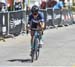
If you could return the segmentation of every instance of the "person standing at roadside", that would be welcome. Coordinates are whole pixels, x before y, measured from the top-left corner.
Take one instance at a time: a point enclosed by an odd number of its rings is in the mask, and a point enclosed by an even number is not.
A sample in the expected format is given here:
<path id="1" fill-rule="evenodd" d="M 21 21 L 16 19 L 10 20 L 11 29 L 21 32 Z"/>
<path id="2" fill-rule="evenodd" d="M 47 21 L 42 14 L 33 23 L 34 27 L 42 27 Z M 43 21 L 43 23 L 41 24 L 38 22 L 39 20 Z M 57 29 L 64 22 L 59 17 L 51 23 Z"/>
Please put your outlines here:
<path id="1" fill-rule="evenodd" d="M 62 19 L 62 11 L 64 6 L 64 2 L 61 0 L 60 0 L 53 6 L 53 10 L 57 10 L 56 9 L 60 10 L 60 22 L 58 23 L 58 27 L 62 27 L 61 21 Z M 57 0 L 55 0 L 55 1 L 56 1 Z"/>

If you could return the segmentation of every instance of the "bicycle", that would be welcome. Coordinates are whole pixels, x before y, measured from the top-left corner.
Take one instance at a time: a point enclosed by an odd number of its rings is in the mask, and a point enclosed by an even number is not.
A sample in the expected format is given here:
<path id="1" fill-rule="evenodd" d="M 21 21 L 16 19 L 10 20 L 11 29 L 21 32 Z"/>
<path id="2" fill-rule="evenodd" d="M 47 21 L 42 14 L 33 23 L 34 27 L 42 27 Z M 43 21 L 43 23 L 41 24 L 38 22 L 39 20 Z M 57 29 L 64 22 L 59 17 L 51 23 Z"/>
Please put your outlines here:
<path id="1" fill-rule="evenodd" d="M 30 30 L 34 31 L 33 42 L 32 40 L 33 44 L 32 48 L 33 47 L 31 50 L 31 62 L 33 62 L 33 61 L 38 59 L 39 55 L 40 47 L 42 45 L 39 44 L 41 36 L 40 31 L 42 30 L 37 28 L 33 28 Z"/>

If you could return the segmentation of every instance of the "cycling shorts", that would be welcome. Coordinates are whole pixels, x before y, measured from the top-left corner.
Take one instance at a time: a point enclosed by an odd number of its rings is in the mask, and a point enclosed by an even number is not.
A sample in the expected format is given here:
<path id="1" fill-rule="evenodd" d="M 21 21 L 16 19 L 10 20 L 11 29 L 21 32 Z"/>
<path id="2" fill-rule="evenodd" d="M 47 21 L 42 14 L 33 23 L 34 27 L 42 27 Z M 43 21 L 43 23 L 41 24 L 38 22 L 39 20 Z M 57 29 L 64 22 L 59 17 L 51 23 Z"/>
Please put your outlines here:
<path id="1" fill-rule="evenodd" d="M 40 23 L 32 23 L 31 28 L 37 28 L 37 25 Z"/>

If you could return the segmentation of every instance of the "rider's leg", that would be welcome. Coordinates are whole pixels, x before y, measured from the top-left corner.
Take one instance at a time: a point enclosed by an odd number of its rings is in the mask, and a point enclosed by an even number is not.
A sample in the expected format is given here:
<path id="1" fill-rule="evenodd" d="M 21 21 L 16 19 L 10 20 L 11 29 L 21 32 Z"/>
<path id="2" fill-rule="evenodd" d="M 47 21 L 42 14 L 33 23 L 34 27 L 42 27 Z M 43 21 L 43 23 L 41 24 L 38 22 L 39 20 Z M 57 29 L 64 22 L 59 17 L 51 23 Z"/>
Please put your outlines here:
<path id="1" fill-rule="evenodd" d="M 30 57 L 32 55 L 33 49 L 33 34 L 34 34 L 32 30 L 31 32 L 31 48 Z"/>
<path id="2" fill-rule="evenodd" d="M 31 31 L 31 49 L 33 49 L 33 37 L 34 33 L 35 32 Z"/>
<path id="3" fill-rule="evenodd" d="M 43 45 L 41 44 L 45 44 L 43 42 L 43 31 L 41 31 L 40 42 L 41 46 Z"/>

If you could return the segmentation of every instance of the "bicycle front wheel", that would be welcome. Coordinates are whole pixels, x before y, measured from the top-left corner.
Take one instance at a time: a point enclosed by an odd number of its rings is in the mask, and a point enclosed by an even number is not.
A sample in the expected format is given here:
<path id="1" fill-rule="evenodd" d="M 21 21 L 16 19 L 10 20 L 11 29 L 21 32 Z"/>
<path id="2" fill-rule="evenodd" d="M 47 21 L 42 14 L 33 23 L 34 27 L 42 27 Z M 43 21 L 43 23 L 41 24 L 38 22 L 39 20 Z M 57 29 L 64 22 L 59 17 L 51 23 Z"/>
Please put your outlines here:
<path id="1" fill-rule="evenodd" d="M 39 56 L 39 39 L 37 37 L 35 40 L 35 53 L 36 57 L 35 60 L 37 60 Z"/>
<path id="2" fill-rule="evenodd" d="M 34 60 L 34 50 L 32 50 L 31 55 L 31 62 L 35 61 Z"/>

